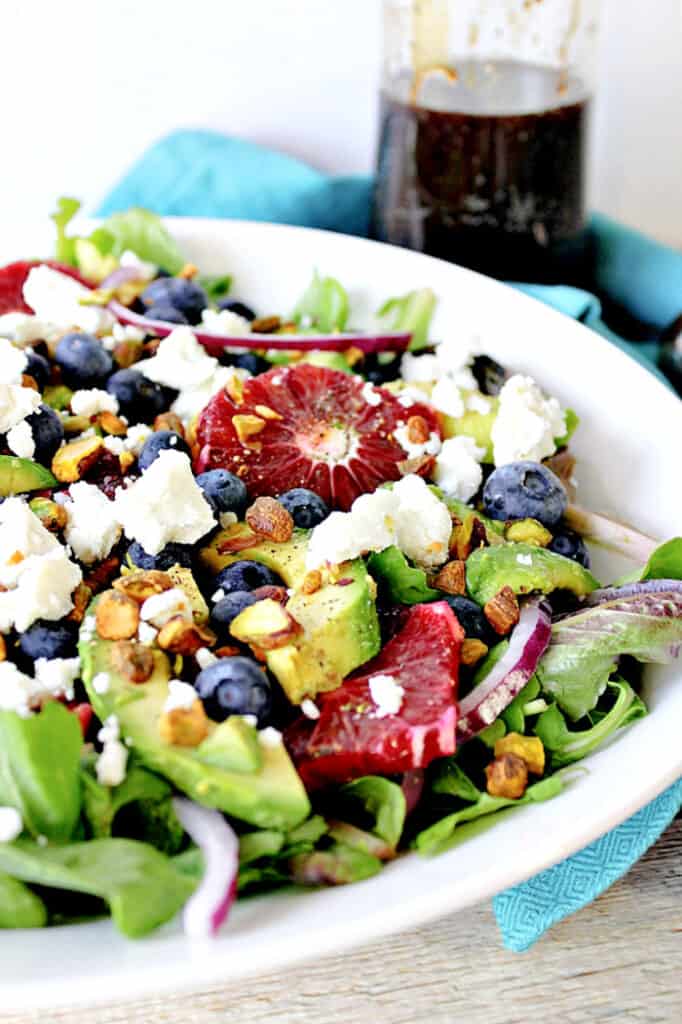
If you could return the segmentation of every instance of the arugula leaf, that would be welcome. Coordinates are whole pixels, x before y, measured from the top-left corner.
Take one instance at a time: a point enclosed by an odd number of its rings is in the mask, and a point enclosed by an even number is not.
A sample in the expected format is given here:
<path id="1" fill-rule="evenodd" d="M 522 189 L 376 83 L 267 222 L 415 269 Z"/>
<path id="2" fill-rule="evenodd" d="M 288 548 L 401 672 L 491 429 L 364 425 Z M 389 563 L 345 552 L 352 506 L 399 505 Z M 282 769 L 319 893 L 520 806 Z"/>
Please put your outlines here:
<path id="1" fill-rule="evenodd" d="M 46 703 L 40 712 L 24 719 L 12 711 L 0 711 L 0 805 L 15 807 L 21 815 L 26 829 L 35 836 L 42 835 L 55 842 L 64 842 L 73 836 L 81 809 L 81 791 L 79 774 L 80 756 L 83 743 L 78 718 L 55 700 Z"/>
<path id="2" fill-rule="evenodd" d="M 55 245 L 55 257 L 59 262 L 76 266 L 75 251 L 75 239 L 67 236 L 66 229 L 81 207 L 80 201 L 70 197 L 60 197 L 57 201 L 57 210 L 50 215 L 56 227 L 57 237 Z"/>
<path id="3" fill-rule="evenodd" d="M 557 704 L 553 704 L 540 715 L 534 730 L 535 734 L 541 739 L 546 750 L 551 756 L 551 764 L 553 768 L 559 768 L 581 759 L 593 751 L 617 730 L 646 715 L 647 709 L 643 702 L 625 680 L 618 678 L 608 682 L 608 688 L 616 691 L 617 696 L 614 705 L 591 728 L 580 730 L 570 730 Z"/>
<path id="4" fill-rule="evenodd" d="M 177 274 L 184 265 L 185 261 L 175 241 L 163 224 L 161 218 L 155 213 L 135 206 L 127 211 L 112 214 L 102 225 L 113 240 L 110 251 L 113 256 L 119 257 L 125 250 L 131 250 L 142 260 L 151 262 L 171 274 Z"/>
<path id="5" fill-rule="evenodd" d="M 338 793 L 342 806 L 359 800 L 363 809 L 373 820 L 372 831 L 392 847 L 396 848 L 402 834 L 406 815 L 405 797 L 400 786 L 385 778 L 378 776 L 365 776 L 341 787 Z"/>
<path id="6" fill-rule="evenodd" d="M 437 302 L 436 294 L 429 287 L 409 292 L 403 296 L 391 298 L 384 303 L 375 315 L 379 318 L 386 321 L 385 328 L 390 331 L 401 331 L 410 332 L 412 336 L 409 348 L 414 351 L 424 348 L 428 344 L 429 338 L 429 330 Z"/>
<path id="7" fill-rule="evenodd" d="M 540 692 L 540 684 L 536 676 L 533 676 L 525 686 L 501 714 L 501 717 L 505 724 L 508 732 L 516 732 L 523 735 L 525 729 L 526 707 L 537 698 Z"/>
<path id="8" fill-rule="evenodd" d="M 616 662 L 621 655 L 628 654 L 643 662 L 667 663 L 677 656 L 682 645 L 682 584 L 662 581 L 652 581 L 599 592 L 605 596 L 598 603 L 561 618 L 553 624 L 550 644 L 539 663 L 537 672 L 543 691 L 553 696 L 560 708 L 572 718 L 577 720 L 592 710 L 605 689 Z"/>
<path id="9" fill-rule="evenodd" d="M 347 293 L 339 281 L 331 277 L 322 278 L 316 270 L 312 281 L 299 301 L 293 314 L 293 319 L 298 323 L 305 319 L 310 321 L 316 332 L 325 333 L 344 330 L 349 314 L 349 302 Z"/>
<path id="10" fill-rule="evenodd" d="M 372 554 L 368 561 L 368 570 L 373 577 L 385 587 L 392 602 L 411 605 L 435 600 L 440 596 L 439 592 L 428 585 L 426 575 L 424 571 L 410 565 L 402 551 L 397 546 L 390 546 L 381 552 Z"/>
<path id="11" fill-rule="evenodd" d="M 169 859 L 148 844 L 129 839 L 94 839 L 89 841 L 57 846 L 40 847 L 34 842 L 23 840 L 0 844 L 0 870 L 21 881 L 98 896 L 109 904 L 113 920 L 123 934 L 129 937 L 142 936 L 173 917 L 192 893 L 196 883 Z"/>
<path id="12" fill-rule="evenodd" d="M 457 828 L 463 824 L 492 814 L 505 808 L 515 807 L 544 801 L 552 798 L 562 791 L 564 783 L 560 776 L 553 775 L 528 787 L 523 797 L 516 799 L 490 796 L 487 792 L 481 794 L 477 801 L 462 809 L 445 817 L 417 835 L 415 845 L 419 853 L 429 855 L 440 853 L 456 843 L 459 837 L 456 832 Z"/>
<path id="13" fill-rule="evenodd" d="M 23 883 L 5 874 L 0 871 L 0 929 L 31 928 L 44 927 L 47 922 L 47 910 L 41 898 L 31 890 Z"/>

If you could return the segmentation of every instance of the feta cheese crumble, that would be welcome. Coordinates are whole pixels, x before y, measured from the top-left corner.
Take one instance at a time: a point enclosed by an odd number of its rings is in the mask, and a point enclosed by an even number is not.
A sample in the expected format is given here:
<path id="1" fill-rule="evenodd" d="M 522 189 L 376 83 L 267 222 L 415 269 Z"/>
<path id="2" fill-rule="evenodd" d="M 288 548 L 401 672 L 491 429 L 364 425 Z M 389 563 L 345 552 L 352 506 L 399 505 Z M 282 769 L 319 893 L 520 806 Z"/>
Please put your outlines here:
<path id="1" fill-rule="evenodd" d="M 485 457 L 485 449 L 478 447 L 470 436 L 460 435 L 444 441 L 437 459 L 433 477 L 434 481 L 447 496 L 466 502 L 477 492 L 481 485 L 483 477 L 480 461 Z"/>
<path id="2" fill-rule="evenodd" d="M 103 412 L 118 413 L 119 403 L 115 396 L 102 389 L 93 388 L 77 390 L 71 398 L 71 411 L 75 415 L 89 418 Z"/>
<path id="3" fill-rule="evenodd" d="M 217 663 L 219 659 L 212 651 L 205 647 L 200 647 L 195 654 L 195 658 L 201 670 L 205 669 Z"/>
<path id="4" fill-rule="evenodd" d="M 23 830 L 23 821 L 20 813 L 14 807 L 6 806 L 0 806 L 0 842 L 5 843 L 11 842 L 17 838 Z"/>
<path id="5" fill-rule="evenodd" d="M 376 391 L 374 386 L 370 381 L 366 381 L 361 390 L 361 395 L 368 405 L 375 407 L 381 404 L 382 398 L 380 394 Z"/>
<path id="6" fill-rule="evenodd" d="M 273 727 L 269 726 L 258 732 L 259 741 L 267 748 L 273 749 L 279 747 L 282 743 L 282 733 Z"/>
<path id="7" fill-rule="evenodd" d="M 187 683 L 177 679 L 171 679 L 168 684 L 169 692 L 163 706 L 163 712 L 168 713 L 175 710 L 189 710 L 194 704 L 198 698 L 197 692 L 193 686 Z"/>
<path id="8" fill-rule="evenodd" d="M 251 332 L 251 324 L 247 319 L 229 310 L 214 310 L 207 307 L 203 310 L 200 328 L 204 333 L 219 336 L 244 336 Z"/>
<path id="9" fill-rule="evenodd" d="M 7 445 L 14 455 L 23 458 L 32 459 L 35 453 L 36 447 L 31 425 L 27 420 L 23 420 L 10 429 L 6 436 Z"/>
<path id="10" fill-rule="evenodd" d="M 192 330 L 186 326 L 179 326 L 162 340 L 155 354 L 144 363 L 144 375 L 149 379 L 163 385 L 180 391 L 193 389 L 203 384 L 212 377 L 218 365 L 218 361 L 209 355 L 196 338 Z"/>
<path id="11" fill-rule="evenodd" d="M 31 346 L 39 340 L 56 341 L 63 332 L 62 328 L 54 324 L 48 323 L 33 315 L 19 312 L 12 312 L 0 316 L 0 337 L 6 338 L 12 341 L 16 347 L 24 349 Z"/>
<path id="12" fill-rule="evenodd" d="M 372 494 L 360 495 L 352 505 L 350 512 L 334 512 L 313 530 L 310 539 L 306 559 L 307 569 L 315 569 L 327 563 L 336 564 L 350 560 L 370 551 L 381 551 L 395 543 L 409 557 L 424 567 L 434 567 L 443 563 L 447 558 L 452 525 L 448 509 L 432 492 L 422 478 L 410 474 L 394 484 L 392 489 L 380 488 Z"/>
<path id="13" fill-rule="evenodd" d="M 320 710 L 313 700 L 309 698 L 305 698 L 301 703 L 300 707 L 301 711 L 305 717 L 311 720 L 316 720 L 320 718 Z"/>
<path id="14" fill-rule="evenodd" d="M 374 717 L 382 718 L 397 714 L 401 709 L 405 690 L 396 680 L 394 676 L 387 674 L 378 674 L 369 679 L 370 694 L 376 707 Z"/>
<path id="15" fill-rule="evenodd" d="M 527 554 L 519 554 L 516 558 L 517 563 L 522 565 L 529 566 L 533 566 L 533 560 L 531 555 Z"/>
<path id="16" fill-rule="evenodd" d="M 139 642 L 147 646 L 152 645 L 155 641 L 158 631 L 158 630 L 147 622 L 142 621 L 139 623 L 137 635 Z"/>
<path id="17" fill-rule="evenodd" d="M 416 443 L 411 441 L 409 437 L 409 428 L 405 424 L 394 429 L 393 433 L 395 438 L 403 449 L 409 458 L 418 458 L 424 455 L 435 455 L 440 451 L 441 445 L 440 438 L 436 432 L 431 432 L 427 441 L 422 443 Z"/>
<path id="18" fill-rule="evenodd" d="M 430 402 L 437 410 L 450 417 L 455 418 L 461 417 L 465 411 L 464 399 L 460 387 L 447 377 L 442 377 L 434 386 L 430 398 Z"/>
<path id="19" fill-rule="evenodd" d="M 98 781 L 101 785 L 112 787 L 120 785 L 125 779 L 128 756 L 128 749 L 120 740 L 120 731 L 117 716 L 113 715 L 106 719 L 98 734 L 98 740 L 103 744 L 103 748 L 98 757 L 95 768 Z"/>
<path id="20" fill-rule="evenodd" d="M 95 692 L 100 695 L 103 695 L 107 693 L 110 687 L 111 678 L 108 672 L 99 672 L 92 678 L 92 685 Z"/>
<path id="21" fill-rule="evenodd" d="M 193 544 L 215 526 L 214 513 L 193 476 L 189 458 L 184 453 L 168 449 L 162 451 L 141 477 L 129 487 L 116 489 L 115 514 L 129 539 L 138 541 L 149 554 L 156 555 L 170 542 Z"/>
<path id="22" fill-rule="evenodd" d="M 23 286 L 23 298 L 39 319 L 67 328 L 77 328 L 88 333 L 97 334 L 112 330 L 115 319 L 109 311 L 97 306 L 82 304 L 81 299 L 90 297 L 90 290 L 79 282 L 45 264 L 31 268 Z"/>
<path id="23" fill-rule="evenodd" d="M 555 438 L 561 438 L 566 432 L 565 415 L 556 399 L 545 397 L 533 378 L 517 374 L 508 379 L 503 386 L 499 396 L 499 408 L 491 433 L 495 466 L 500 466 L 508 463 L 527 460 L 538 462 L 556 452 Z"/>
<path id="24" fill-rule="evenodd" d="M 82 481 L 71 485 L 69 492 L 70 498 L 64 505 L 67 516 L 67 523 L 65 529 L 65 538 L 77 558 L 87 565 L 106 558 L 120 538 L 121 528 L 116 516 L 116 505 L 97 486 Z"/>
<path id="25" fill-rule="evenodd" d="M 74 696 L 73 685 L 80 674 L 81 666 L 79 657 L 72 658 L 56 658 L 52 659 L 38 658 L 35 663 L 35 680 L 36 696 L 59 696 L 64 695 L 70 700 Z"/>
<path id="26" fill-rule="evenodd" d="M 20 349 L 4 338 L 0 338 L 0 381 L 10 384 L 21 384 L 22 374 L 26 372 L 26 368 L 28 360 L 25 352 Z"/>
<path id="27" fill-rule="evenodd" d="M 120 266 L 135 269 L 139 279 L 149 281 L 155 277 L 158 271 L 158 267 L 153 263 L 140 259 L 132 250 L 124 250 L 119 259 Z"/>
<path id="28" fill-rule="evenodd" d="M 41 394 L 33 389 L 0 382 L 0 433 L 5 434 L 22 421 L 37 410 L 41 403 Z"/>
<path id="29" fill-rule="evenodd" d="M 193 619 L 192 607 L 188 597 L 182 589 L 175 587 L 158 594 L 154 595 L 146 599 L 142 605 L 140 612 L 141 619 L 160 629 L 171 619 L 177 617 L 190 621 Z"/>

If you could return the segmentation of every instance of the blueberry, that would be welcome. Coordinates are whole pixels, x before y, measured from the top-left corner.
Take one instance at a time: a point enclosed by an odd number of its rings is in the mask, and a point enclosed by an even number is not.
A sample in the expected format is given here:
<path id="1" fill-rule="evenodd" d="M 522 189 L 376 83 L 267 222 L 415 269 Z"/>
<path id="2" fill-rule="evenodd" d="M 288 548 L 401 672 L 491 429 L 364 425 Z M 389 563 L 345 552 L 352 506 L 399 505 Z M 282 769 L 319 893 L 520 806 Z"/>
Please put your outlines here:
<path id="1" fill-rule="evenodd" d="M 202 313 L 208 304 L 207 296 L 203 288 L 193 281 L 180 278 L 161 278 L 152 282 L 141 295 L 141 299 L 146 307 L 172 307 L 183 315 L 189 324 L 197 324 L 201 319 Z"/>
<path id="2" fill-rule="evenodd" d="M 505 368 L 490 357 L 485 355 L 478 355 L 473 359 L 472 372 L 482 393 L 491 396 L 498 396 L 505 382 L 507 375 Z"/>
<path id="3" fill-rule="evenodd" d="M 96 337 L 83 333 L 67 333 L 57 344 L 55 359 L 61 369 L 63 382 L 71 388 L 87 388 L 100 387 L 113 370 L 113 359 Z"/>
<path id="4" fill-rule="evenodd" d="M 228 359 L 228 365 L 245 370 L 255 376 L 271 369 L 271 365 L 267 360 L 253 352 L 246 352 L 239 355 L 231 355 Z"/>
<path id="5" fill-rule="evenodd" d="M 26 658 L 34 661 L 40 658 L 52 659 L 57 658 L 71 658 L 77 656 L 77 629 L 64 623 L 38 619 L 20 636 L 19 643 L 21 653 Z"/>
<path id="6" fill-rule="evenodd" d="M 465 596 L 444 594 L 443 598 L 448 604 L 456 616 L 467 638 L 480 640 L 489 646 L 497 642 L 494 633 L 481 608 L 476 602 Z"/>
<path id="7" fill-rule="evenodd" d="M 50 407 L 42 403 L 37 410 L 26 418 L 26 422 L 30 425 L 35 447 L 34 460 L 40 463 L 49 466 L 64 437 L 64 430 L 62 421 L 57 413 Z"/>
<path id="8" fill-rule="evenodd" d="M 27 364 L 25 369 L 25 373 L 31 376 L 36 382 L 40 390 L 43 390 L 47 385 L 50 379 L 51 371 L 50 364 L 46 358 L 32 350 L 26 351 L 27 359 Z"/>
<path id="9" fill-rule="evenodd" d="M 251 591 L 263 586 L 280 586 L 284 583 L 278 575 L 261 563 L 250 560 L 241 560 L 223 568 L 218 574 L 215 580 L 215 587 L 223 590 L 226 594 L 238 591 Z"/>
<path id="10" fill-rule="evenodd" d="M 193 549 L 191 545 L 170 542 L 156 555 L 149 555 L 138 542 L 133 541 L 127 551 L 127 556 L 134 566 L 140 569 L 148 570 L 153 569 L 166 570 L 177 564 L 186 568 L 192 568 L 192 557 Z"/>
<path id="11" fill-rule="evenodd" d="M 388 382 L 398 379 L 400 376 L 400 356 L 394 356 L 389 359 L 383 354 L 371 354 L 366 356 L 362 366 L 362 372 L 364 377 L 371 383 L 375 385 L 382 385 Z"/>
<path id="12" fill-rule="evenodd" d="M 248 493 L 245 485 L 241 479 L 226 469 L 213 469 L 200 474 L 196 477 L 196 482 L 217 514 L 231 512 L 239 518 L 243 518 L 248 502 Z"/>
<path id="13" fill-rule="evenodd" d="M 581 537 L 573 531 L 567 528 L 563 528 L 560 532 L 556 534 L 548 546 L 548 549 L 558 554 L 577 562 L 585 568 L 589 570 L 590 564 L 590 557 L 586 547 Z"/>
<path id="14" fill-rule="evenodd" d="M 169 304 L 159 302 L 159 303 L 149 307 L 145 310 L 145 315 L 151 319 L 177 324 L 187 325 L 188 321 L 184 314 Z"/>
<path id="15" fill-rule="evenodd" d="M 239 301 L 228 299 L 223 299 L 218 304 L 219 310 L 226 310 L 240 316 L 249 321 L 253 321 L 256 317 L 255 313 L 250 307 Z"/>
<path id="16" fill-rule="evenodd" d="M 231 622 L 247 607 L 257 602 L 257 598 L 247 591 L 234 591 L 220 600 L 213 606 L 210 616 L 210 622 L 214 629 L 220 633 L 228 630 Z"/>
<path id="17" fill-rule="evenodd" d="M 119 370 L 112 375 L 107 382 L 106 390 L 117 398 L 121 415 L 126 417 L 130 423 L 151 423 L 157 415 L 166 410 L 170 404 L 168 391 L 160 385 L 150 380 L 137 370 L 128 368 Z"/>
<path id="18" fill-rule="evenodd" d="M 220 722 L 232 715 L 255 715 L 260 727 L 266 724 L 272 708 L 272 696 L 270 684 L 264 672 L 250 659 L 237 656 L 222 659 L 200 672 L 195 681 L 195 687 L 204 705 L 207 715 L 214 721 Z"/>
<path id="19" fill-rule="evenodd" d="M 138 466 L 143 471 L 149 468 L 163 450 L 175 450 L 190 456 L 190 449 L 184 440 L 178 433 L 168 430 L 161 430 L 155 432 L 147 439 L 138 457 Z"/>
<path id="20" fill-rule="evenodd" d="M 558 523 L 566 510 L 568 499 L 563 485 L 556 475 L 544 465 L 534 462 L 524 461 L 504 465 L 494 470 L 486 482 L 483 492 L 483 511 L 491 518 L 498 520 L 514 520 L 534 518 L 550 529 Z"/>
<path id="21" fill-rule="evenodd" d="M 312 529 L 328 517 L 330 511 L 323 499 L 314 492 L 304 488 L 294 488 L 278 496 L 277 500 L 292 516 L 295 526 L 304 529 Z"/>

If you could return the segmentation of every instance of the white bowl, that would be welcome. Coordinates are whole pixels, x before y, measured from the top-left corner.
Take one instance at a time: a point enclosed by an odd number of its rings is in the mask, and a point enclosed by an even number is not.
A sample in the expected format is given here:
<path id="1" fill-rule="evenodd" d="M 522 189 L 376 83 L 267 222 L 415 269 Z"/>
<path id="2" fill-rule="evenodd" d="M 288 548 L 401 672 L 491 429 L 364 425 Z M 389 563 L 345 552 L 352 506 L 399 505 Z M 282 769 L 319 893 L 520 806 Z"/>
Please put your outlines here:
<path id="1" fill-rule="evenodd" d="M 0 1004 L 3 1011 L 141 997 L 162 990 L 168 997 L 176 990 L 204 987 L 338 951 L 423 922 L 492 896 L 567 857 L 635 813 L 682 774 L 682 747 L 679 736 L 682 708 L 682 663 L 646 670 L 646 697 L 652 713 L 584 763 L 590 768 L 563 795 L 545 804 L 520 808 L 481 834 L 433 860 L 406 854 L 374 879 L 345 888 L 280 894 L 239 902 L 217 941 L 205 946 L 190 946 L 175 924 L 142 941 L 128 942 L 107 922 L 0 934 Z M 577 456 L 580 503 L 629 521 L 661 540 L 682 532 L 682 476 L 681 471 L 682 403 L 651 374 L 595 333 L 510 288 L 457 267 L 411 252 L 333 233 L 254 223 L 179 219 L 168 222 L 187 256 L 206 273 L 232 272 L 234 293 L 262 313 L 289 311 L 315 269 L 338 277 L 349 290 L 356 324 L 388 297 L 428 285 L 440 296 L 432 336 L 476 341 L 505 365 L 528 372 L 583 420 L 572 445 Z M 2 260 L 50 249 L 47 232 L 2 237 Z M 619 561 L 596 551 L 595 572 L 607 581 L 623 568 Z"/>

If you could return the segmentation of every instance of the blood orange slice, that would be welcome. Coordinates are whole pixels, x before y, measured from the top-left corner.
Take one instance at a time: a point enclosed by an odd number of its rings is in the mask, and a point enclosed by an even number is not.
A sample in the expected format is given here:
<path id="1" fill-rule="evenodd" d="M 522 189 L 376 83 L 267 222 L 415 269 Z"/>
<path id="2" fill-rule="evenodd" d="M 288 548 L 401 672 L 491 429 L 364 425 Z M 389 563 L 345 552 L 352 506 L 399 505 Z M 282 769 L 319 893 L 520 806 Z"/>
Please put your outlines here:
<path id="1" fill-rule="evenodd" d="M 460 650 L 464 633 L 452 611 L 445 602 L 413 606 L 402 630 L 388 642 L 379 655 L 334 691 L 317 697 L 320 719 L 313 721 L 300 717 L 285 731 L 285 741 L 307 788 L 312 789 L 331 783 L 340 783 L 369 774 L 393 774 L 424 768 L 435 758 L 455 752 L 456 704 Z M 401 705 L 397 713 L 382 716 L 373 698 L 371 681 L 378 676 L 389 676 L 403 691 Z"/>
<path id="2" fill-rule="evenodd" d="M 392 432 L 411 416 L 422 416 L 432 432 L 440 433 L 436 414 L 430 407 L 416 402 L 406 408 L 395 395 L 380 387 L 368 392 L 362 377 L 306 364 L 271 370 L 244 383 L 242 401 L 238 404 L 223 391 L 214 397 L 203 412 L 196 431 L 199 448 L 197 472 L 221 467 L 240 475 L 252 495 L 276 495 L 294 487 L 304 487 L 316 492 L 332 507 L 347 510 L 358 495 L 374 491 L 380 484 L 400 478 L 398 463 L 407 456 Z"/>
<path id="3" fill-rule="evenodd" d="M 11 312 L 21 312 L 30 314 L 34 311 L 25 302 L 23 296 L 23 286 L 31 269 L 36 266 L 45 263 L 54 269 L 71 277 L 90 287 L 90 285 L 73 267 L 51 260 L 42 261 L 38 260 L 28 261 L 24 260 L 11 263 L 0 269 L 0 315 Z"/>

